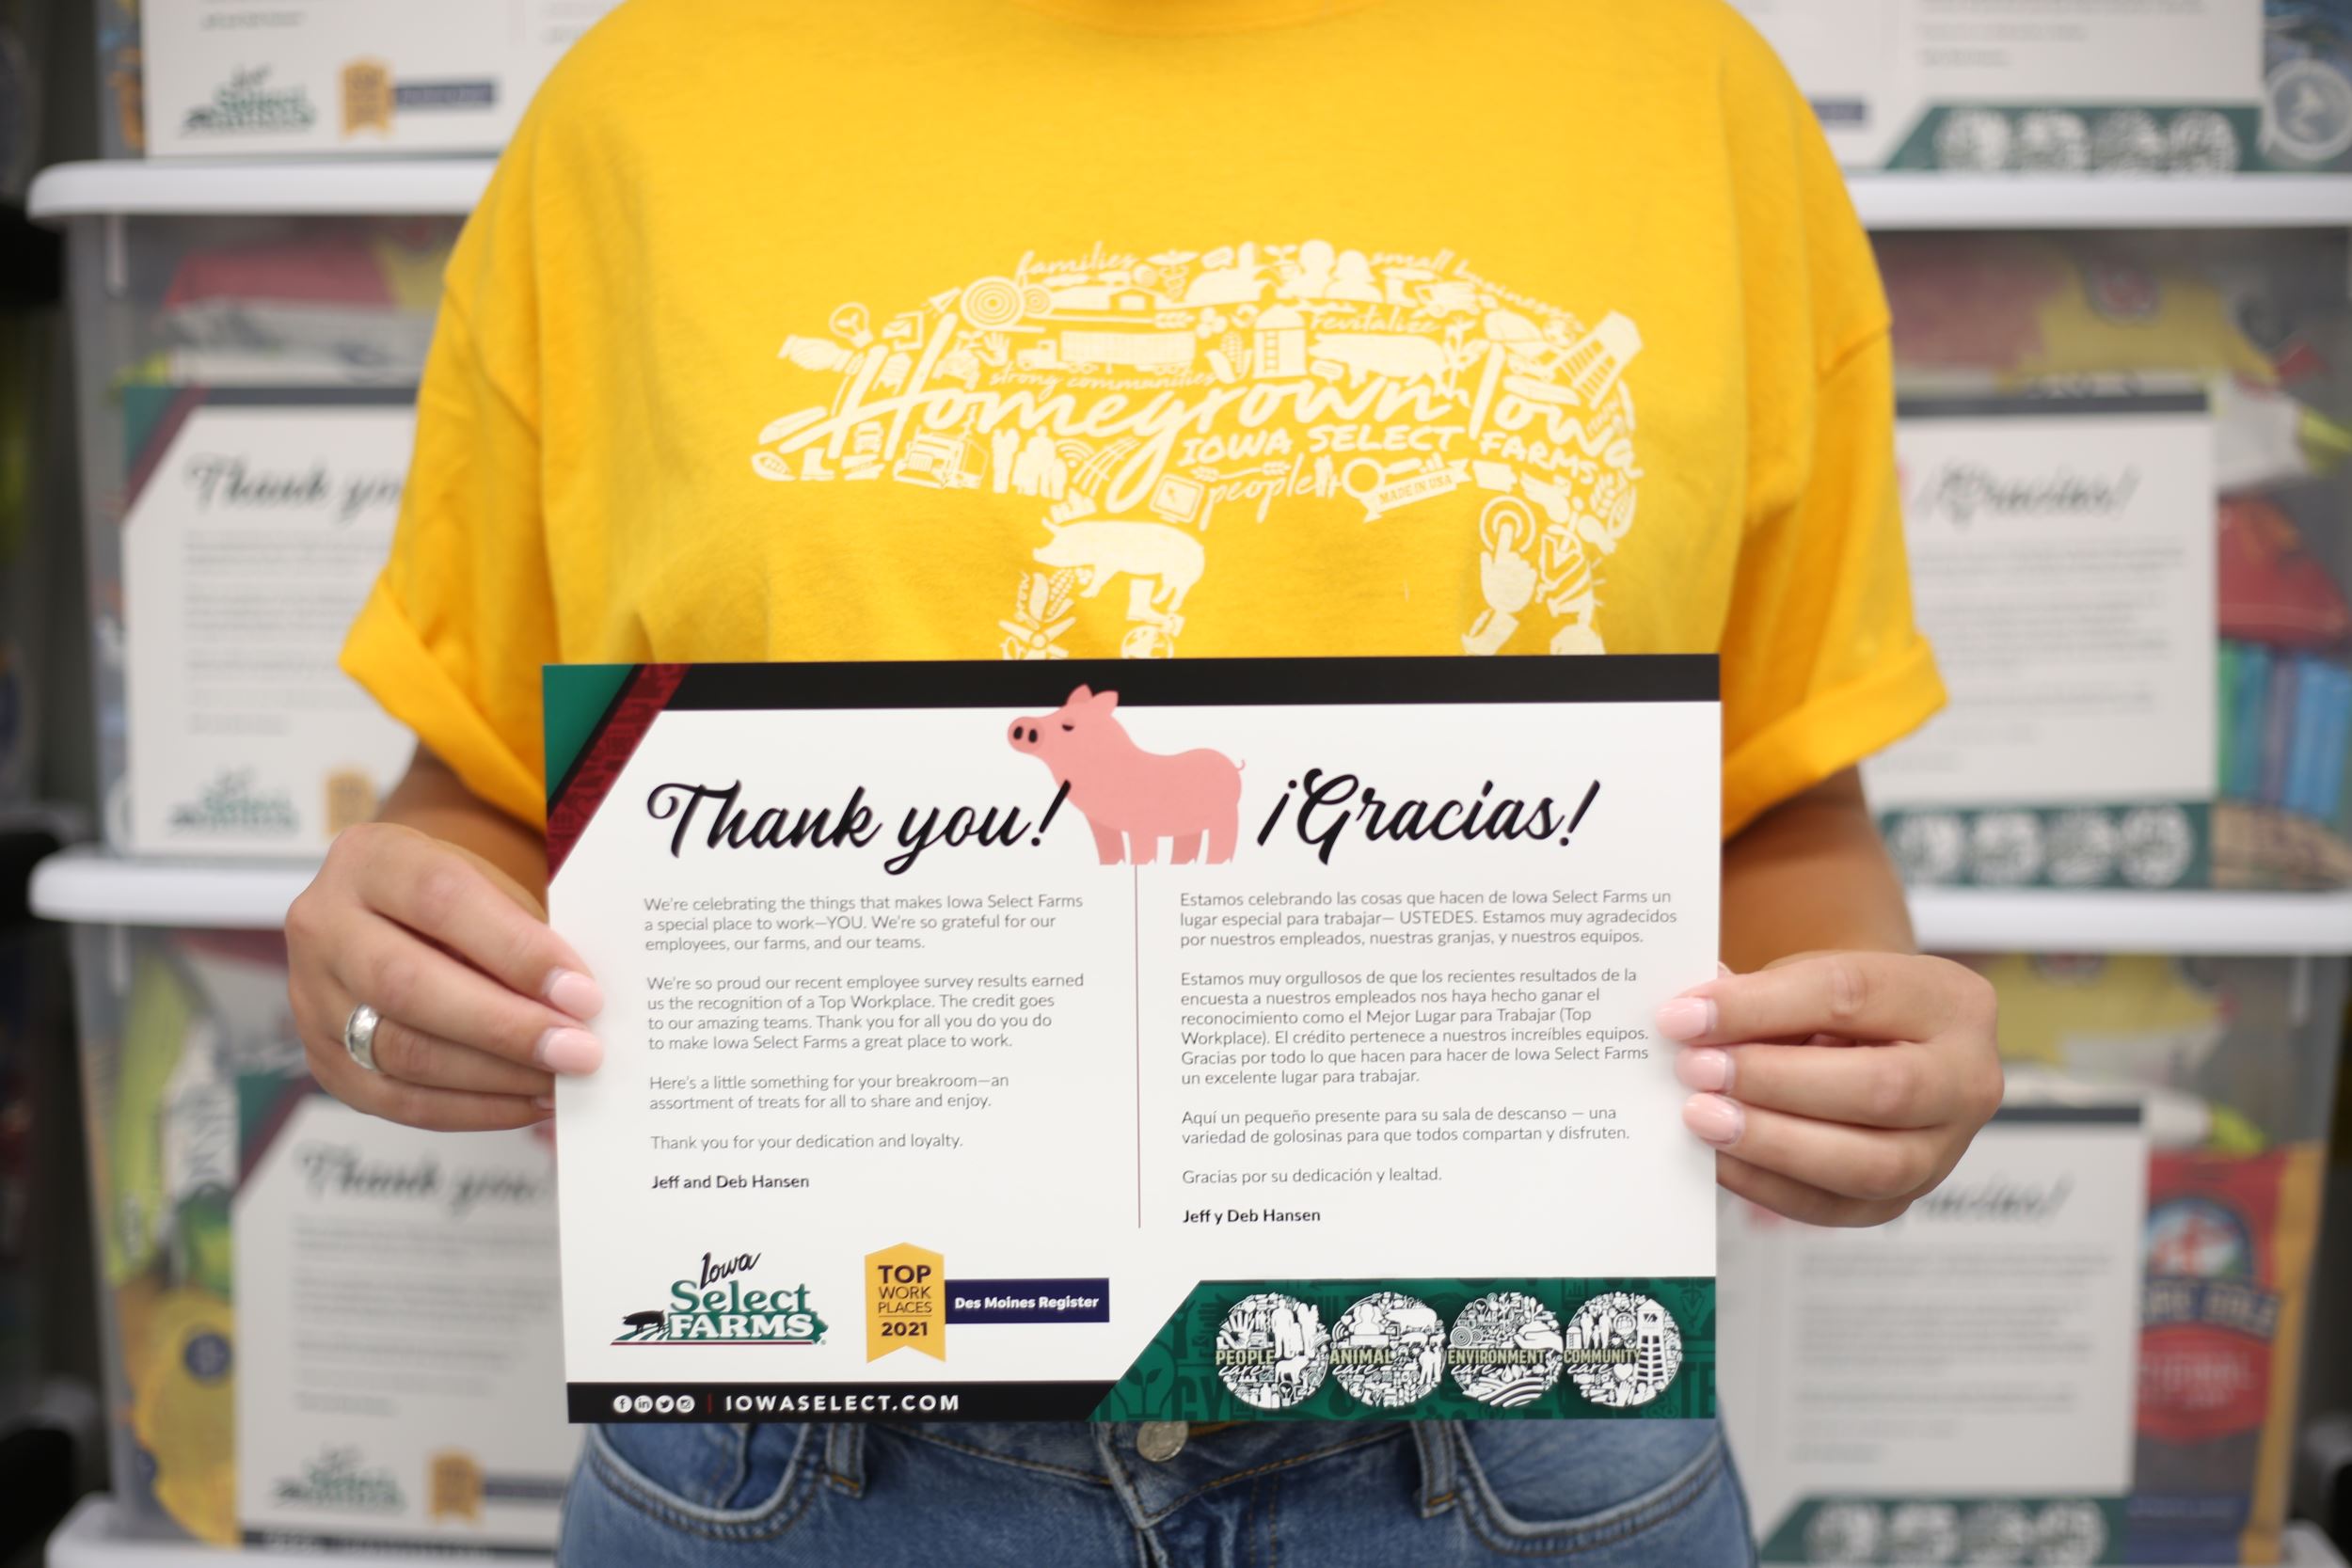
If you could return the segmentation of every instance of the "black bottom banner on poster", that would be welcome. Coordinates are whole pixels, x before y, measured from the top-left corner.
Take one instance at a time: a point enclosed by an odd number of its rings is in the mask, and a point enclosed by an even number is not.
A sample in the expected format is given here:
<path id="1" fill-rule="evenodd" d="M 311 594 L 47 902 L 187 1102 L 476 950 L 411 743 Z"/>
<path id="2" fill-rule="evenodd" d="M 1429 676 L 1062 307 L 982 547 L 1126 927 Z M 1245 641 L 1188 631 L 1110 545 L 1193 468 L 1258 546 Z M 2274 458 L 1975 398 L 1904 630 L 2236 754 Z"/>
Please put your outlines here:
<path id="1" fill-rule="evenodd" d="M 936 1383 L 882 1385 L 865 1383 L 709 1385 L 684 1380 L 665 1383 L 573 1383 L 566 1386 L 571 1422 L 756 1421 L 816 1418 L 856 1420 L 1088 1420 L 1113 1386 L 1106 1381 Z"/>

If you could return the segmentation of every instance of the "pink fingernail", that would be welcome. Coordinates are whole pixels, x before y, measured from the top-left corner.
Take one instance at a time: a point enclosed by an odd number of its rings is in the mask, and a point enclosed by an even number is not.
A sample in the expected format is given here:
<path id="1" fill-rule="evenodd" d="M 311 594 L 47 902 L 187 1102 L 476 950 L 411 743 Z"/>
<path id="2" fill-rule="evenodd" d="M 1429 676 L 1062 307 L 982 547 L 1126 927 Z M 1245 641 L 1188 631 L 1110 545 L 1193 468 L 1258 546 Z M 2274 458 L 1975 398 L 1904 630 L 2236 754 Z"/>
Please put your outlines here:
<path id="1" fill-rule="evenodd" d="M 596 1037 L 583 1030 L 567 1027 L 554 1027 L 542 1034 L 534 1050 L 534 1057 L 539 1066 L 552 1072 L 578 1075 L 593 1072 L 600 1065 L 603 1053 L 601 1043 Z"/>
<path id="2" fill-rule="evenodd" d="M 552 1095 L 533 1097 L 532 1102 L 536 1108 L 551 1112 L 555 1110 L 555 1101 Z"/>
<path id="3" fill-rule="evenodd" d="M 1694 1039 L 1713 1029 L 1716 1016 L 1716 1006 L 1710 999 L 1693 997 L 1682 997 L 1666 1003 L 1657 1010 L 1656 1022 L 1659 1032 L 1668 1039 L 1681 1041 Z"/>
<path id="4" fill-rule="evenodd" d="M 1729 965 L 1719 960 L 1717 967 L 1718 973 L 1718 978 L 1729 978 L 1734 977 L 1736 973 Z"/>
<path id="5" fill-rule="evenodd" d="M 603 1010 L 604 999 L 600 988 L 592 977 L 575 971 L 558 968 L 549 974 L 543 990 L 544 999 L 560 1010 L 583 1022 L 591 1020 Z"/>
<path id="6" fill-rule="evenodd" d="M 1739 1104 L 1719 1095 L 1703 1093 L 1692 1096 L 1686 1103 L 1683 1114 L 1686 1126 L 1704 1142 L 1719 1148 L 1731 1146 L 1740 1140 L 1744 1127 L 1744 1113 Z"/>
<path id="7" fill-rule="evenodd" d="M 1695 1091 L 1727 1091 L 1731 1086 L 1733 1071 L 1732 1058 L 1726 1052 L 1710 1048 L 1698 1048 L 1679 1053 L 1675 1065 L 1676 1075 L 1682 1084 Z"/>

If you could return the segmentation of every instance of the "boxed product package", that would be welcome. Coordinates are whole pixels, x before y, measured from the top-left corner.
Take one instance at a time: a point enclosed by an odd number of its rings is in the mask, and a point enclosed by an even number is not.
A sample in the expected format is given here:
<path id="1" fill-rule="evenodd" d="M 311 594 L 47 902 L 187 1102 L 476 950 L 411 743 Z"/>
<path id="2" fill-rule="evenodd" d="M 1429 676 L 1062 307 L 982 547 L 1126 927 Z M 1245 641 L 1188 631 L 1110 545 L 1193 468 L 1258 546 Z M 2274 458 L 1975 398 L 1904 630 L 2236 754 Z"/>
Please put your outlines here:
<path id="1" fill-rule="evenodd" d="M 109 151 L 203 158 L 399 152 L 494 153 L 502 148 L 536 87 L 565 48 L 617 0 L 518 0 L 506 6 L 457 0 L 101 0 L 101 88 L 110 108 Z"/>
<path id="2" fill-rule="evenodd" d="M 341 641 L 387 556 L 413 433 L 413 391 L 429 341 L 456 216 L 204 216 L 140 210 L 119 166 L 75 166 L 43 175 L 34 214 L 67 225 L 106 839 L 119 849 L 182 856 L 314 858 L 341 827 L 366 818 L 406 764 L 413 741 L 336 667 Z"/>
<path id="3" fill-rule="evenodd" d="M 310 1078 L 289 1014 L 283 938 L 267 927 L 303 880 L 299 873 L 132 865 L 68 855 L 43 865 L 33 895 L 40 912 L 71 921 L 106 1340 L 118 1510 L 137 1531 L 218 1543 L 413 1544 L 484 1550 L 546 1550 L 577 1445 L 563 1406 L 551 1146 L 530 1132 L 453 1137 L 369 1118 L 326 1097 Z"/>
<path id="4" fill-rule="evenodd" d="M 2265 45 L 2264 0 L 2043 0 L 2026 8 L 2000 0 L 1735 0 L 1777 48 L 1815 107 L 1840 160 L 1851 168 L 1966 172 L 2227 174 L 2264 166 Z"/>
<path id="5" fill-rule="evenodd" d="M 2000 991 L 2010 1101 L 1946 1184 L 1897 1223 L 1874 1231 L 1817 1231 L 1727 1202 L 1724 1231 L 1724 1410 L 1753 1498 L 1766 1560 L 1813 1562 L 2272 1563 L 2279 1560 L 2295 1424 L 2294 1402 L 2348 965 L 2341 959 L 2008 957 L 1971 959 Z"/>

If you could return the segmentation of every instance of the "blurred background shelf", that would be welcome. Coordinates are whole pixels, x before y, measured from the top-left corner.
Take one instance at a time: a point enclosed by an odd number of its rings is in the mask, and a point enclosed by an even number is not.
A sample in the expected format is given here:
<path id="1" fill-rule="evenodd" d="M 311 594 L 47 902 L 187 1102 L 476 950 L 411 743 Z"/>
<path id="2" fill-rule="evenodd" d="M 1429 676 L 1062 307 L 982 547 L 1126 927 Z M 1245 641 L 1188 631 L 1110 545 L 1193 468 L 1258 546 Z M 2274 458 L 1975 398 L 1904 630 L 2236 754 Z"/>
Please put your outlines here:
<path id="1" fill-rule="evenodd" d="M 1863 220 L 1872 230 L 2063 230 L 2099 229 L 2233 230 L 2352 227 L 2352 176 L 2140 177 L 2123 176 L 1979 176 L 1868 174 L 1849 181 Z"/>
<path id="2" fill-rule="evenodd" d="M 42 918 L 77 925 L 273 929 L 282 926 L 287 908 L 313 877 L 316 867 L 301 862 L 258 863 L 119 859 L 89 846 L 53 855 L 34 869 L 30 895 L 32 910 Z"/>
<path id="3" fill-rule="evenodd" d="M 2352 228 L 2352 176 L 2168 177 L 1871 175 L 1855 176 L 1850 183 L 1865 225 L 1877 231 L 2123 229 L 2232 230 Z M 26 210 L 43 223 L 87 214 L 464 214 L 479 200 L 495 163 L 485 157 L 229 163 L 112 161 L 58 165 L 41 172 L 31 184 Z"/>
<path id="4" fill-rule="evenodd" d="M 1910 890 L 1909 898 L 1919 941 L 1926 950 L 1945 952 L 2037 952 L 2283 957 L 2352 954 L 2352 893 L 2083 892 L 1929 888 Z"/>
<path id="5" fill-rule="evenodd" d="M 25 204 L 32 218 L 46 223 L 92 214 L 223 215 L 301 214 L 326 215 L 462 214 L 470 212 L 485 188 L 494 162 L 485 158 L 452 158 L 212 164 L 125 161 L 68 163 L 44 169 L 32 182 Z"/>
<path id="6" fill-rule="evenodd" d="M 1913 889 L 1909 896 L 1920 943 L 1931 951 L 2008 951 L 2278 957 L 2352 955 L 2352 893 L 2066 892 L 2044 890 Z M 43 918 L 76 924 L 273 929 L 316 871 L 310 862 L 227 863 L 120 858 L 91 845 L 53 854 L 34 871 L 31 891 L 32 909 Z"/>
<path id="7" fill-rule="evenodd" d="M 1920 943 L 1930 951 L 2091 953 L 2280 957 L 2352 955 L 2352 893 L 2066 892 L 2044 890 L 1914 889 L 1909 896 Z M 34 871 L 31 891 L 32 909 L 43 918 L 82 925 L 168 926 L 262 929 L 279 927 L 287 908 L 316 872 L 310 862 L 229 863 L 120 858 L 91 845 L 53 854 Z"/>

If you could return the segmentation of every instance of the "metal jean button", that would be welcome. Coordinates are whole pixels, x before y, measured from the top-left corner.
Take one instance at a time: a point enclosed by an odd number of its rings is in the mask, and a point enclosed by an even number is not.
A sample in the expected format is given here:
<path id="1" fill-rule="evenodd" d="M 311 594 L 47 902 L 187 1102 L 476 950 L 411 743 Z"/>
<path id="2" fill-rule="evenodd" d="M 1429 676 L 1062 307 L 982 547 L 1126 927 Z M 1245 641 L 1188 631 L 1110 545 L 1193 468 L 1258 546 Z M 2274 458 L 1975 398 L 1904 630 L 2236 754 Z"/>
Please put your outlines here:
<path id="1" fill-rule="evenodd" d="M 1189 1435 L 1189 1424 L 1182 1421 L 1156 1421 L 1141 1423 L 1136 1437 L 1136 1452 L 1147 1461 L 1159 1465 L 1172 1460 L 1184 1449 Z"/>

